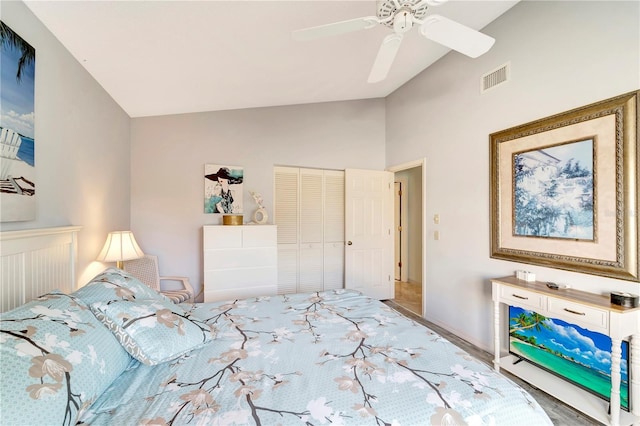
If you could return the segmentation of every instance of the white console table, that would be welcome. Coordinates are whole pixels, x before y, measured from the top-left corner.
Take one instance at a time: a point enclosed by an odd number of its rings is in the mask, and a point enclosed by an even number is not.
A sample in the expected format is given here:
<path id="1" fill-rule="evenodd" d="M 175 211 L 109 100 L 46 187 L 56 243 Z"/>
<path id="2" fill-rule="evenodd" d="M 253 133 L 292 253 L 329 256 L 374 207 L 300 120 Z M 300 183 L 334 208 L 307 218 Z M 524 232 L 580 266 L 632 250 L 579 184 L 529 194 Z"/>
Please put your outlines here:
<path id="1" fill-rule="evenodd" d="M 496 370 L 504 369 L 603 423 L 616 426 L 640 423 L 640 308 L 626 308 L 611 304 L 608 295 L 600 295 L 572 289 L 553 290 L 541 282 L 527 282 L 511 276 L 492 279 L 492 297 L 494 305 L 494 366 Z M 527 362 L 513 364 L 518 359 L 513 355 L 507 354 L 507 349 L 503 345 L 503 337 L 507 337 L 508 319 L 504 322 L 502 315 L 506 310 L 503 305 L 511 305 L 534 311 L 544 316 L 557 318 L 609 336 L 612 340 L 610 415 L 607 414 L 609 403 L 554 375 Z M 621 346 L 623 340 L 629 340 L 630 364 L 630 405 L 632 413 L 620 410 L 620 376 Z"/>

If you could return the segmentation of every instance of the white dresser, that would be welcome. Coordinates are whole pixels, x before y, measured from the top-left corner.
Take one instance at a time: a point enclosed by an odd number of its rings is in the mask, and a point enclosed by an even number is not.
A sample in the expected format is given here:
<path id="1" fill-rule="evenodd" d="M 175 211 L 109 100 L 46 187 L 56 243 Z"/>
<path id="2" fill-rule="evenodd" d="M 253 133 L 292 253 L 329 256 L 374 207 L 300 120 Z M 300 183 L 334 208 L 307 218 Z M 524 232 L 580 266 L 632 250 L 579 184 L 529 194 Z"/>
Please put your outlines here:
<path id="1" fill-rule="evenodd" d="M 204 295 L 205 302 L 243 298 L 277 294 L 277 227 L 273 225 L 213 226 L 203 226 Z"/>

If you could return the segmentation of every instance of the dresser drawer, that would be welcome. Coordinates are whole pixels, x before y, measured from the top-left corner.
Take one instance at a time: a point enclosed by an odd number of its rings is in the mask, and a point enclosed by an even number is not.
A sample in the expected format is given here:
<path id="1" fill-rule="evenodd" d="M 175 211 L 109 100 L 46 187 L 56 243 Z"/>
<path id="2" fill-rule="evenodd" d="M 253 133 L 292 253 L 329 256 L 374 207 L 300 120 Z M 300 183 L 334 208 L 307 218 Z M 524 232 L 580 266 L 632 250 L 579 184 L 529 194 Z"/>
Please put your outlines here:
<path id="1" fill-rule="evenodd" d="M 242 226 L 203 226 L 203 250 L 233 248 L 241 248 L 243 245 L 243 237 Z"/>
<path id="2" fill-rule="evenodd" d="M 512 305 L 534 310 L 538 311 L 542 311 L 546 309 L 546 296 L 542 294 L 518 288 L 507 286 L 500 286 L 500 297 L 503 303 L 508 303 Z"/>
<path id="3" fill-rule="evenodd" d="M 259 247 L 260 248 L 236 249 L 204 250 L 203 254 L 204 266 L 204 271 L 215 269 L 247 268 L 269 266 L 277 265 L 277 248 Z"/>
<path id="4" fill-rule="evenodd" d="M 596 331 L 607 333 L 609 328 L 608 320 L 609 314 L 607 310 L 597 308 L 578 303 L 575 303 L 567 300 L 556 298 L 549 298 L 548 305 L 549 316 L 554 316 L 580 326 Z"/>
<path id="5" fill-rule="evenodd" d="M 277 247 L 277 230 L 275 226 L 263 225 L 254 225 L 252 226 L 243 226 L 242 245 L 244 248 L 257 247 Z"/>
<path id="6" fill-rule="evenodd" d="M 230 290 L 234 289 L 267 286 L 277 286 L 278 276 L 276 265 L 268 267 L 247 268 L 237 269 L 221 269 L 204 271 L 205 291 L 218 290 Z"/>

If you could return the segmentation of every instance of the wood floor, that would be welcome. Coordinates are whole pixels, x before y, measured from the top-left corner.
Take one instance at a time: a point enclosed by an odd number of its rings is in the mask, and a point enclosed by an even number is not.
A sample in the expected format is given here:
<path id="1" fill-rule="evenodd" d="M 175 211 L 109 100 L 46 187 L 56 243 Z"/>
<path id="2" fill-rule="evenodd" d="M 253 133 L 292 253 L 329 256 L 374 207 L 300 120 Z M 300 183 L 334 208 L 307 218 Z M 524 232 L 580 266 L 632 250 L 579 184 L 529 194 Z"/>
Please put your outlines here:
<path id="1" fill-rule="evenodd" d="M 421 316 L 422 314 L 422 285 L 419 283 L 414 283 L 395 281 L 395 296 L 394 301 L 399 305 Z"/>
<path id="2" fill-rule="evenodd" d="M 500 372 L 529 392 L 537 401 L 546 412 L 555 426 L 582 426 L 599 425 L 602 424 L 586 416 L 569 406 L 554 398 L 505 371 Z M 395 300 L 383 301 L 389 306 L 413 320 L 426 326 L 459 347 L 491 367 L 492 365 L 493 355 L 475 346 L 442 328 L 425 320 L 419 315 L 415 314 L 413 310 L 405 308 Z M 396 296 L 398 293 L 398 286 L 396 286 Z M 415 309 L 415 299 L 413 305 Z M 405 291 L 404 296 L 408 295 Z"/>

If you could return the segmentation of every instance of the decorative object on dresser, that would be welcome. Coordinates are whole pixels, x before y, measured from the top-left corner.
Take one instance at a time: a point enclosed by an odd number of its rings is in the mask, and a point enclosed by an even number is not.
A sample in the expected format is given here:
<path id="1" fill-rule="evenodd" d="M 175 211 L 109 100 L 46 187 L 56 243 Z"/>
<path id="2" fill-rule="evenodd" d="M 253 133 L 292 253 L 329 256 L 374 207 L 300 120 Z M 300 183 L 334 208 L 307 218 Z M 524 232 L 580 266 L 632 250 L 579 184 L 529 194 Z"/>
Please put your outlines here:
<path id="1" fill-rule="evenodd" d="M 242 167 L 217 165 L 206 164 L 204 176 L 204 213 L 223 214 L 239 214 L 243 213 L 243 186 L 244 172 Z"/>
<path id="2" fill-rule="evenodd" d="M 277 252 L 277 227 L 273 225 L 212 226 L 203 226 L 204 289 L 204 302 L 271 295 L 277 294 L 278 257 Z"/>
<path id="3" fill-rule="evenodd" d="M 123 269 L 149 287 L 165 296 L 175 303 L 181 303 L 187 301 L 193 301 L 194 294 L 194 290 L 188 278 L 183 276 L 160 276 L 157 256 L 149 255 L 144 255 L 143 257 L 129 260 L 123 262 Z M 162 288 L 161 282 L 165 282 L 170 281 L 179 282 L 180 288 Z"/>
<path id="4" fill-rule="evenodd" d="M 612 304 L 633 308 L 638 307 L 638 299 L 639 299 L 638 295 L 635 295 L 624 292 L 614 291 L 610 293 L 610 300 Z"/>
<path id="5" fill-rule="evenodd" d="M 640 255 L 638 247 L 640 222 L 638 188 L 639 172 L 638 91 L 625 94 L 543 119 L 494 133 L 490 135 L 491 163 L 491 258 L 541 265 L 631 281 L 640 281 Z"/>
<path id="6" fill-rule="evenodd" d="M 33 47 L 4 23 L 0 21 L 0 35 L 2 72 L 0 84 L 0 105 L 3 105 L 0 123 L 0 221 L 5 222 L 36 220 L 35 184 L 35 122 L 34 118 L 35 86 L 35 65 L 36 53 Z"/>
<path id="7" fill-rule="evenodd" d="M 260 224 L 262 225 L 267 223 L 268 219 L 268 215 L 266 209 L 263 204 L 263 197 L 258 193 L 251 191 L 250 193 L 257 205 L 258 209 L 254 212 L 253 216 L 253 220 L 256 224 Z"/>
<path id="8" fill-rule="evenodd" d="M 120 269 L 123 269 L 123 261 L 139 258 L 145 255 L 137 243 L 133 234 L 132 231 L 113 231 L 108 234 L 107 239 L 103 247 L 96 260 L 103 262 L 116 262 L 116 266 Z"/>
<path id="9" fill-rule="evenodd" d="M 513 276 L 491 279 L 494 308 L 494 365 L 497 370 L 504 369 L 601 422 L 613 425 L 628 425 L 640 422 L 640 381 L 632 374 L 640 370 L 640 308 L 628 308 L 611 304 L 608 295 L 600 295 L 573 289 L 551 289 L 543 282 L 526 282 Z M 518 358 L 511 354 L 503 356 L 508 350 L 503 344 L 508 333 L 505 326 L 509 323 L 503 317 L 508 306 L 522 308 L 550 318 L 556 318 L 611 338 L 611 386 L 609 407 L 606 401 L 528 362 L 517 362 Z M 620 411 L 621 364 L 623 341 L 629 341 L 631 380 L 629 384 L 629 392 L 631 413 Z M 610 415 L 606 414 L 610 408 Z"/>
<path id="10" fill-rule="evenodd" d="M 223 215 L 223 225 L 232 225 L 236 226 L 239 225 L 243 225 L 243 215 L 225 215 L 227 214 Z"/>
<path id="11" fill-rule="evenodd" d="M 530 282 L 535 281 L 536 281 L 536 277 L 535 274 L 529 271 L 519 270 L 515 271 L 515 276 L 519 279 Z"/>

